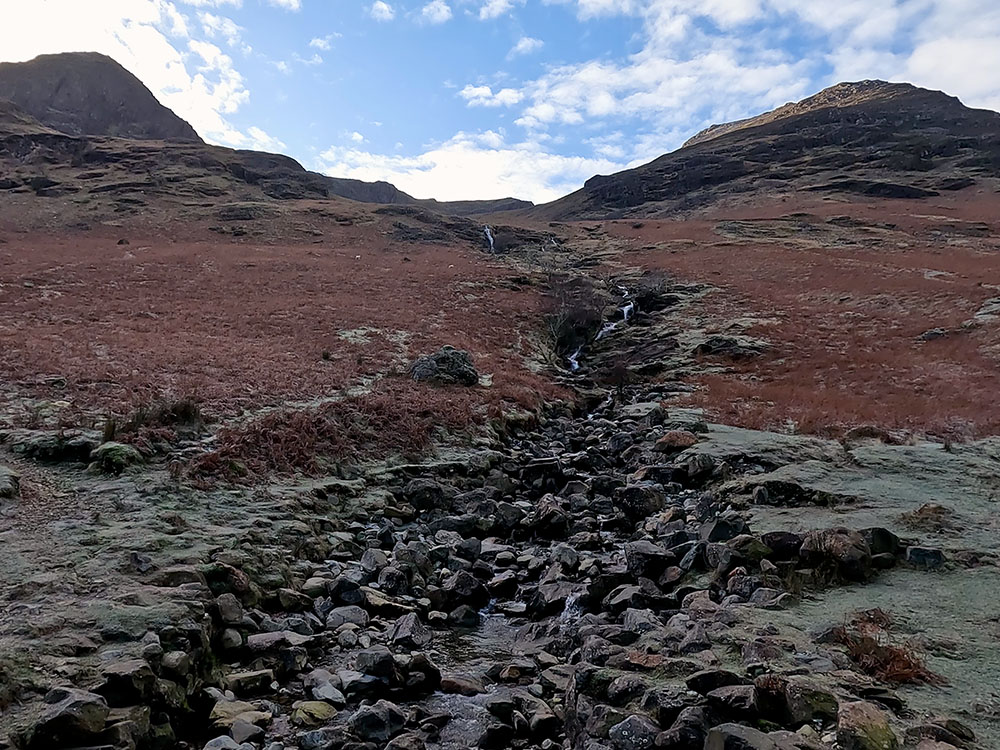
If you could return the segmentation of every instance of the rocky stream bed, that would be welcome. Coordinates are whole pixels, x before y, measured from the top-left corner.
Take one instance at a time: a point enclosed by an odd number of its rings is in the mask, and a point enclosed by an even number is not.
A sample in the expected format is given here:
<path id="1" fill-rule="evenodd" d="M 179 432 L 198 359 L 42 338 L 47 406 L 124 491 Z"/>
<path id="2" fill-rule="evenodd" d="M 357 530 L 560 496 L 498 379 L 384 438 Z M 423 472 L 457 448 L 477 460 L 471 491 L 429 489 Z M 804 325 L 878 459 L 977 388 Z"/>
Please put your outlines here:
<path id="1" fill-rule="evenodd" d="M 315 483 L 311 492 L 318 507 L 379 487 L 382 509 L 369 516 L 360 503 L 351 517 L 320 530 L 303 524 L 298 546 L 288 550 L 283 575 L 270 574 L 233 549 L 216 549 L 200 564 L 148 568 L 145 581 L 176 605 L 170 624 L 78 647 L 97 657 L 91 684 L 54 686 L 32 713 L 21 713 L 10 741 L 26 748 L 392 748 L 649 748 L 889 750 L 904 746 L 930 750 L 999 746 L 1000 722 L 995 667 L 999 664 L 995 519 L 998 444 L 888 446 L 876 440 L 843 443 L 710 425 L 695 411 L 665 407 L 658 392 L 631 388 L 624 404 L 594 399 L 589 413 L 554 412 L 534 430 L 484 444 L 461 459 L 395 467 L 379 475 Z M 931 513 L 929 495 L 977 530 L 964 536 L 942 521 L 933 532 L 903 522 Z M 963 587 L 979 599 L 972 607 L 934 612 L 935 593 Z M 932 655 L 926 667 L 911 649 Z M 896 581 L 904 595 L 891 600 Z"/>

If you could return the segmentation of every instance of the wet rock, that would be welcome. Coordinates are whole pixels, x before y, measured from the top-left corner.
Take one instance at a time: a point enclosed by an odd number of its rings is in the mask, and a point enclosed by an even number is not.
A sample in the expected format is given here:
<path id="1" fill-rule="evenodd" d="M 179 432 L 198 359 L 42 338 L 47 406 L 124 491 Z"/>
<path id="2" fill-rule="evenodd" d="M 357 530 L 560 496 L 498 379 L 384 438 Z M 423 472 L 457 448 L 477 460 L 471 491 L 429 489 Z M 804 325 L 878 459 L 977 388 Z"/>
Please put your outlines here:
<path id="1" fill-rule="evenodd" d="M 385 700 L 379 700 L 374 705 L 361 707 L 351 716 L 348 723 L 352 731 L 364 740 L 384 743 L 402 731 L 406 721 L 406 715 L 397 705 Z"/>
<path id="2" fill-rule="evenodd" d="M 339 750 L 349 741 L 344 727 L 323 727 L 325 728 L 305 732 L 299 737 L 298 744 L 300 750 Z"/>
<path id="3" fill-rule="evenodd" d="M 843 750 L 898 750 L 899 741 L 889 724 L 887 715 L 871 703 L 859 701 L 842 703 L 838 710 L 837 739 L 839 747 Z"/>
<path id="4" fill-rule="evenodd" d="M 428 645 L 432 639 L 432 632 L 420 620 L 416 613 L 409 613 L 399 618 L 395 623 L 390 634 L 390 640 L 394 645 L 413 650 L 422 648 Z"/>
<path id="5" fill-rule="evenodd" d="M 467 571 L 459 571 L 450 577 L 442 588 L 447 600 L 452 607 L 464 604 L 477 608 L 485 606 L 490 601 L 490 595 L 484 584 Z"/>
<path id="6" fill-rule="evenodd" d="M 440 688 L 443 693 L 456 694 L 466 696 L 472 696 L 485 693 L 486 689 L 482 679 L 471 675 L 450 674 L 452 675 L 442 675 L 440 682 Z"/>
<path id="7" fill-rule="evenodd" d="M 472 628 L 478 625 L 481 619 L 478 611 L 469 605 L 463 604 L 448 613 L 448 621 L 457 627 L 468 628 Z"/>
<path id="8" fill-rule="evenodd" d="M 410 365 L 410 377 L 419 382 L 427 382 L 437 385 L 454 385 L 475 386 L 479 380 L 479 374 L 475 368 L 469 352 L 445 345 L 437 352 L 419 357 Z"/>
<path id="9" fill-rule="evenodd" d="M 711 521 L 702 526 L 699 533 L 702 540 L 706 542 L 724 542 L 746 533 L 746 524 L 744 520 L 738 516 L 732 515 L 733 516 L 721 517 Z"/>
<path id="10" fill-rule="evenodd" d="M 241 743 L 229 736 L 221 736 L 209 741 L 204 745 L 203 750 L 255 750 L 254 745 L 250 743 Z"/>
<path id="11" fill-rule="evenodd" d="M 828 690 L 806 679 L 800 678 L 791 678 L 783 690 L 787 709 L 788 722 L 796 726 L 817 720 L 833 720 L 837 718 L 839 703 L 835 695 Z"/>
<path id="12" fill-rule="evenodd" d="M 109 713 L 108 705 L 103 696 L 72 688 L 54 688 L 45 695 L 45 705 L 40 716 L 23 734 L 23 743 L 26 750 L 46 750 L 50 748 L 92 744 L 95 736 L 103 730 Z"/>

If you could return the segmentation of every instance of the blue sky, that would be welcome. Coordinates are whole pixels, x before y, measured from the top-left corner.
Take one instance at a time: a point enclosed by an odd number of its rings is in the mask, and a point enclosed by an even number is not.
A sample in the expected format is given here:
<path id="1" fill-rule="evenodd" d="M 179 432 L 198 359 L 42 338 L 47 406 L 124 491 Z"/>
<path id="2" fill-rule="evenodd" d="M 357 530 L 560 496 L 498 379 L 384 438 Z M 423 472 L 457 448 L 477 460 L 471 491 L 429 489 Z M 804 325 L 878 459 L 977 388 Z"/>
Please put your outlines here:
<path id="1" fill-rule="evenodd" d="M 48 51 L 95 50 L 114 56 L 212 143 L 285 152 L 317 171 L 368 180 L 385 179 L 416 196 L 444 199 L 516 197 L 545 202 L 579 187 L 588 177 L 642 163 L 674 148 L 708 124 L 746 117 L 808 95 L 838 81 L 877 78 L 904 80 L 957 95 L 970 106 L 1000 108 L 1000 2 L 993 0 L 86 0 L 0 0 L 6 22 L 0 32 L 0 60 L 23 60 Z"/>

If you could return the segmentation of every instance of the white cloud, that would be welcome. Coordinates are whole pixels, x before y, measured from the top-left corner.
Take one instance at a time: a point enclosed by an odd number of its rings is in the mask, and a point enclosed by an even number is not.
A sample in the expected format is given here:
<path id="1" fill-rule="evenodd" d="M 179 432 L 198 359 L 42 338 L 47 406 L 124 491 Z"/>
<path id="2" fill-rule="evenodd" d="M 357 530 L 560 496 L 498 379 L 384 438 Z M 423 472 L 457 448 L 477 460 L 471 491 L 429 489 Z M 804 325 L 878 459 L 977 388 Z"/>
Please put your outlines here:
<path id="1" fill-rule="evenodd" d="M 530 54 L 539 50 L 544 46 L 544 42 L 540 39 L 524 36 L 511 48 L 506 58 L 511 59 L 520 55 Z"/>
<path id="2" fill-rule="evenodd" d="M 269 5 L 291 11 L 297 11 L 301 9 L 301 0 L 267 0 Z"/>
<path id="3" fill-rule="evenodd" d="M 392 20 L 395 16 L 395 11 L 392 6 L 383 0 L 375 0 L 370 9 L 370 13 L 371 17 L 380 22 L 387 22 Z"/>
<path id="4" fill-rule="evenodd" d="M 504 88 L 494 93 L 490 86 L 483 85 L 479 86 L 467 85 L 459 92 L 459 96 L 465 99 L 469 106 L 483 106 L 488 107 L 511 106 L 520 102 L 523 97 L 523 93 L 512 88 Z"/>
<path id="5" fill-rule="evenodd" d="M 343 35 L 333 32 L 322 37 L 316 37 L 310 40 L 309 45 L 310 47 L 324 51 L 329 51 L 332 47 L 334 38 L 339 38 Z"/>
<path id="6" fill-rule="evenodd" d="M 424 5 L 421 11 L 421 17 L 425 22 L 433 24 L 440 24 L 445 22 L 452 18 L 452 10 L 445 0 L 432 0 Z"/>
<path id="7" fill-rule="evenodd" d="M 515 2 L 519 4 L 523 4 L 524 0 L 485 0 L 479 11 L 479 19 L 486 20 L 497 18 L 508 13 L 513 9 Z"/>
<path id="8" fill-rule="evenodd" d="M 212 7 L 216 8 L 226 6 L 231 6 L 238 9 L 242 7 L 242 0 L 182 0 L 183 4 L 198 7 Z"/>
<path id="9" fill-rule="evenodd" d="M 372 153 L 353 148 L 332 147 L 323 153 L 315 167 L 326 174 L 369 181 L 386 180 L 418 198 L 433 197 L 442 200 L 485 199 L 516 197 L 541 202 L 552 200 L 576 188 L 595 173 L 607 173 L 621 169 L 624 165 L 613 160 L 553 154 L 533 142 L 508 143 L 502 133 L 487 131 L 479 134 L 460 132 L 444 143 L 432 146 L 416 156 L 403 156 Z"/>
<path id="10" fill-rule="evenodd" d="M 359 132 L 355 131 L 349 134 L 349 139 L 356 143 L 362 143 L 366 140 L 364 136 Z"/>
<path id="11" fill-rule="evenodd" d="M 220 37 L 224 39 L 229 46 L 240 45 L 247 54 L 250 50 L 249 45 L 243 45 L 241 38 L 242 28 L 229 18 L 220 16 L 207 12 L 198 12 L 198 18 L 206 35 L 211 38 Z"/>

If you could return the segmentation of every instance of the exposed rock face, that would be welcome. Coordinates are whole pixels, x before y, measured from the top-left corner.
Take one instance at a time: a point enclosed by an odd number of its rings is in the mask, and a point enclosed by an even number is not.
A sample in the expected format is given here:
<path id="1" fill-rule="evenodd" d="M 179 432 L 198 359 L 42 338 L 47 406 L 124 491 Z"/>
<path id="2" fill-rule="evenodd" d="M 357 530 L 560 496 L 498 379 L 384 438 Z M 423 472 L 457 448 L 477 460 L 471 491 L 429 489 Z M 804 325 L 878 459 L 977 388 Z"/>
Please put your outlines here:
<path id="1" fill-rule="evenodd" d="M 711 128 L 693 137 L 681 148 L 639 167 L 608 176 L 594 176 L 580 191 L 530 211 L 531 217 L 554 219 L 660 216 L 700 208 L 736 196 L 745 201 L 750 194 L 780 194 L 795 190 L 842 193 L 877 197 L 917 199 L 972 185 L 978 177 L 1000 175 L 1000 113 L 966 108 L 954 97 L 905 84 L 865 81 L 839 84 L 801 102 L 789 104 L 761 116 Z"/>
<path id="2" fill-rule="evenodd" d="M 93 52 L 75 52 L 39 56 L 28 62 L 0 64 L 0 98 L 10 100 L 26 113 L 45 125 L 61 132 L 73 135 L 104 135 L 140 139 L 172 139 L 197 142 L 202 141 L 191 125 L 158 102 L 155 97 L 135 76 L 109 57 Z"/>

